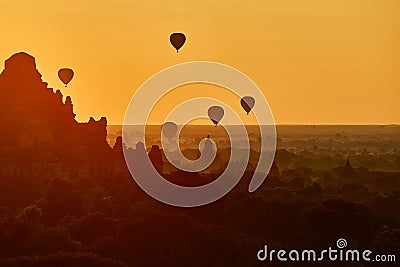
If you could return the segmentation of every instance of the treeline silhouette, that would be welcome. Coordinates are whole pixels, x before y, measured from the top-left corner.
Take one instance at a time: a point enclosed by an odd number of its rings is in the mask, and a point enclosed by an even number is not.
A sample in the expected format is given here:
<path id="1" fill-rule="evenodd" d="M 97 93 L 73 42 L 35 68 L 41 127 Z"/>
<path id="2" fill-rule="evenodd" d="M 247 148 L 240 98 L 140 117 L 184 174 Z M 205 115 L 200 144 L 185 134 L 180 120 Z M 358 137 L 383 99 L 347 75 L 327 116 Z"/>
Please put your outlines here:
<path id="1" fill-rule="evenodd" d="M 247 192 L 252 173 L 250 166 L 238 186 L 224 198 L 207 206 L 187 209 L 168 206 L 149 197 L 135 184 L 128 171 L 123 157 L 121 137 L 112 148 L 106 142 L 106 119 L 84 123 L 76 123 L 71 99 L 67 97 L 63 103 L 61 93 L 47 88 L 35 66 L 34 58 L 24 53 L 19 53 L 7 60 L 5 69 L 0 76 L 0 93 L 8 99 L 1 107 L 0 120 L 3 126 L 0 140 L 0 266 L 259 266 L 255 253 L 266 244 L 272 248 L 302 249 L 335 247 L 337 238 L 347 238 L 350 248 L 370 249 L 375 253 L 398 253 L 400 246 L 400 173 L 392 171 L 369 171 L 367 166 L 352 166 L 352 162 L 342 155 L 340 165 L 321 169 L 296 166 L 293 161 L 305 165 L 309 162 L 321 160 L 317 153 L 297 153 L 284 149 L 278 149 L 272 170 L 262 187 L 253 194 Z M 165 174 L 168 179 L 191 186 L 214 179 L 221 170 L 217 169 L 207 174 L 189 174 L 175 170 Z M 166 166 L 160 148 L 155 146 L 149 150 L 153 163 L 161 173 Z M 226 165 L 225 156 L 218 155 L 217 168 Z M 324 266 L 337 266 L 336 262 L 323 262 Z M 284 264 L 273 262 L 267 266 L 279 266 Z M 399 159 L 397 151 L 389 157 Z M 300 267 L 313 265 L 297 263 Z M 381 157 L 388 157 L 384 152 Z"/>

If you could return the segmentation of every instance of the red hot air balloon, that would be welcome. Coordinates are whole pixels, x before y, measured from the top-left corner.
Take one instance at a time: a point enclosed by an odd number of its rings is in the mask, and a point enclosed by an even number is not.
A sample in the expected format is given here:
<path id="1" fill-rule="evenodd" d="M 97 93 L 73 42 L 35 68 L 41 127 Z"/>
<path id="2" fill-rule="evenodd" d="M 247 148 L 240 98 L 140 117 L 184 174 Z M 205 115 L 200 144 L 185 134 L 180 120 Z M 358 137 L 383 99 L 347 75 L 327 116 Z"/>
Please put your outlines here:
<path id="1" fill-rule="evenodd" d="M 58 76 L 61 81 L 65 84 L 65 87 L 67 87 L 67 85 L 72 79 L 74 75 L 74 73 L 72 69 L 68 68 L 63 68 L 58 71 Z"/>
<path id="2" fill-rule="evenodd" d="M 176 50 L 178 53 L 178 51 L 184 44 L 186 40 L 186 38 L 184 34 L 182 33 L 174 33 L 170 35 L 170 42 Z"/>

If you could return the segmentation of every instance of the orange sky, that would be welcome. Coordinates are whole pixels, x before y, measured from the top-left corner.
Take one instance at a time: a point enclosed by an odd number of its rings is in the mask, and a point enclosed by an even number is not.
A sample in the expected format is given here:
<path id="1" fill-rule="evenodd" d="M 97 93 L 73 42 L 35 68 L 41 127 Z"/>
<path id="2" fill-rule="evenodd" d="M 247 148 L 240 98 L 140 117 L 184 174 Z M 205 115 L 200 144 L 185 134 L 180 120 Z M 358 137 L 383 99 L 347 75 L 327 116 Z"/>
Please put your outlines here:
<path id="1" fill-rule="evenodd" d="M 4 61 L 15 52 L 24 51 L 36 57 L 38 69 L 50 86 L 61 90 L 64 95 L 71 95 L 78 121 L 87 121 L 90 115 L 97 119 L 101 116 L 107 116 L 109 124 L 121 124 L 126 108 L 134 92 L 147 78 L 166 67 L 183 62 L 197 60 L 215 61 L 230 65 L 247 74 L 263 91 L 270 104 L 277 123 L 304 123 L 309 124 L 328 123 L 353 124 L 376 123 L 400 123 L 400 9 L 400 0 L 341 0 L 331 1 L 309 0 L 220 1 L 214 0 L 193 1 L 77 0 L 63 1 L 45 0 L 25 1 L 0 0 L 0 60 Z M 168 43 L 170 34 L 175 31 L 187 34 L 187 42 L 178 55 Z M 57 78 L 57 70 L 62 67 L 74 68 L 75 76 L 68 88 L 64 88 Z M 160 112 L 154 112 L 151 123 L 158 123 L 164 119 L 166 109 L 172 108 L 170 104 L 158 106 Z M 188 90 L 181 91 L 180 98 L 191 97 L 193 89 L 190 85 Z M 211 94 L 223 100 L 225 91 L 216 90 Z"/>

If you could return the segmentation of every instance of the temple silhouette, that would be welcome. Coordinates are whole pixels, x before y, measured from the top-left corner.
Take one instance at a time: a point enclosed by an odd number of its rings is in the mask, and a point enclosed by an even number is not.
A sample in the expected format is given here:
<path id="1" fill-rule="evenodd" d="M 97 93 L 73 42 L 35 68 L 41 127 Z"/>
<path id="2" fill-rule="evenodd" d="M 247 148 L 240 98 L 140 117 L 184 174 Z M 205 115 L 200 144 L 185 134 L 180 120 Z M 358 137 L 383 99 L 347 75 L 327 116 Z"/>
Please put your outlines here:
<path id="1" fill-rule="evenodd" d="M 27 53 L 21 52 L 13 55 L 5 61 L 5 66 L 0 76 L 0 93 L 4 102 L 0 106 L 0 121 L 2 128 L 0 139 L 0 155 L 2 162 L 0 169 L 0 173 L 4 175 L 38 175 L 42 172 L 49 172 L 67 179 L 77 176 L 85 176 L 89 173 L 106 171 L 107 164 L 113 152 L 106 140 L 107 130 L 107 119 L 103 117 L 97 121 L 91 117 L 88 122 L 81 123 L 76 121 L 71 97 L 67 96 L 64 102 L 62 92 L 48 87 L 47 83 L 42 80 L 42 76 L 36 68 L 35 58 Z"/>
<path id="2" fill-rule="evenodd" d="M 219 149 L 214 162 L 204 172 L 187 172 L 177 169 L 166 160 L 160 138 L 161 127 L 154 127 L 148 138 L 148 147 L 140 140 L 132 147 L 125 146 L 119 129 L 113 134 L 105 118 L 81 123 L 76 120 L 72 99 L 49 87 L 36 68 L 35 58 L 25 53 L 18 53 L 8 59 L 0 76 L 0 92 L 2 99 L 0 118 L 2 125 L 0 136 L 0 266 L 96 266 L 100 267 L 155 266 L 185 266 L 189 267 L 212 266 L 261 266 L 255 253 L 266 244 L 271 248 L 294 249 L 313 248 L 321 251 L 335 244 L 339 237 L 347 238 L 349 250 L 364 248 L 385 255 L 398 253 L 400 246 L 400 179 L 398 126 L 283 126 L 279 129 L 276 156 L 262 188 L 250 194 L 248 189 L 259 159 L 258 143 L 262 140 L 253 129 L 249 134 L 251 143 L 249 161 L 241 180 L 227 195 L 212 204 L 193 208 L 178 208 L 163 204 L 149 196 L 132 178 L 124 158 L 124 153 L 131 153 L 135 159 L 144 162 L 144 150 L 156 169 L 166 180 L 181 186 L 201 186 L 214 181 L 225 170 L 230 158 L 230 144 L 221 133 L 211 131 L 215 145 L 207 138 L 203 150 Z M 182 145 L 182 153 L 189 159 L 197 159 L 203 151 L 194 145 L 205 137 L 201 130 L 215 128 L 195 125 L 188 127 L 187 144 Z M 107 130 L 116 138 L 111 148 L 106 140 Z M 320 261 L 323 266 L 337 266 L 337 262 Z M 295 262 L 300 266 L 314 266 L 313 262 Z M 267 261 L 265 266 L 288 266 Z M 361 267 L 360 262 L 347 262 Z"/>

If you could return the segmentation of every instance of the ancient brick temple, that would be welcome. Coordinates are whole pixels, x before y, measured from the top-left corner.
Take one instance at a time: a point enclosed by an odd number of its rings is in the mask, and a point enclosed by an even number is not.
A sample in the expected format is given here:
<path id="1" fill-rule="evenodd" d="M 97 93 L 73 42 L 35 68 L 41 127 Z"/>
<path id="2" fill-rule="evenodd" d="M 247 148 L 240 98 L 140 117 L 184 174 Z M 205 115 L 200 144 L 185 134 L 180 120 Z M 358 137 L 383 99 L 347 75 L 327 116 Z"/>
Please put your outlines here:
<path id="1" fill-rule="evenodd" d="M 42 76 L 36 68 L 35 58 L 23 52 L 13 55 L 5 61 L 5 67 L 0 76 L 0 91 L 2 102 L 0 106 L 0 122 L 1 126 L 0 141 L 0 157 L 1 163 L 0 174 L 15 175 L 34 175 L 47 170 L 69 176 L 84 175 L 89 172 L 96 172 L 100 170 L 112 151 L 106 141 L 107 129 L 107 122 L 104 116 L 98 122 L 91 117 L 87 123 L 76 122 L 71 98 L 67 96 L 64 102 L 62 93 L 49 88 L 47 83 L 42 81 Z M 63 169 L 68 170 L 67 174 Z"/>

